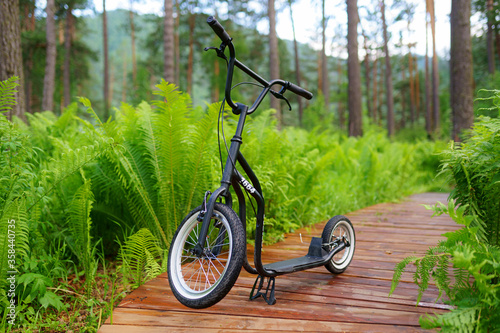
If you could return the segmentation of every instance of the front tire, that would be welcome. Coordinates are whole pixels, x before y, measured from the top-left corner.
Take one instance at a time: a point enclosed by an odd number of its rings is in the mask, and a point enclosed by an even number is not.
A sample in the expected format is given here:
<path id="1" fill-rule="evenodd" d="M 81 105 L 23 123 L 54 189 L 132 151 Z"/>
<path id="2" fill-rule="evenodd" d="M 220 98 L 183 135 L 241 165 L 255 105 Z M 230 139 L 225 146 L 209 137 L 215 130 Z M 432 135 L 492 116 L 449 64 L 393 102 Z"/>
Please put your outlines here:
<path id="1" fill-rule="evenodd" d="M 323 243 L 331 243 L 337 239 L 344 237 L 350 244 L 350 246 L 335 254 L 329 262 L 325 266 L 331 273 L 338 274 L 343 273 L 347 268 L 351 262 L 353 257 L 356 243 L 355 232 L 351 222 L 344 216 L 339 215 L 330 219 L 323 229 L 322 238 Z M 332 245 L 326 250 L 330 251 L 334 249 L 336 245 Z"/>
<path id="2" fill-rule="evenodd" d="M 225 297 L 236 281 L 242 266 L 246 249 L 246 243 L 244 230 L 239 218 L 233 210 L 225 205 L 216 202 L 208 232 L 203 255 L 198 257 L 191 251 L 197 242 L 202 223 L 197 219 L 202 209 L 201 205 L 186 216 L 178 228 L 172 240 L 169 253 L 168 270 L 168 276 L 171 289 L 175 297 L 184 305 L 191 308 L 204 308 L 214 305 Z"/>

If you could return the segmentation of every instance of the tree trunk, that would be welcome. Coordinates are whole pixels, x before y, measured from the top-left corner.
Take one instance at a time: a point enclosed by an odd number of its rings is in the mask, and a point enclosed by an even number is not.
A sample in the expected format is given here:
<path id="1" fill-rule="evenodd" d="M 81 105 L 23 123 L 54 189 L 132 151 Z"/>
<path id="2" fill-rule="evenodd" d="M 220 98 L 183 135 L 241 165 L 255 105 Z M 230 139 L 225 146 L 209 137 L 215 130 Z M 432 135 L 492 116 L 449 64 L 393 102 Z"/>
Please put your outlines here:
<path id="1" fill-rule="evenodd" d="M 55 86 L 55 77 L 56 55 L 56 38 L 55 21 L 54 17 L 55 13 L 55 0 L 47 0 L 47 4 L 46 11 L 47 15 L 46 22 L 46 40 L 47 44 L 46 61 L 43 92 L 42 110 L 48 110 L 53 111 L 53 98 Z"/>
<path id="2" fill-rule="evenodd" d="M 500 28 L 498 24 L 496 24 L 495 27 L 495 35 L 496 53 L 499 58 L 500 56 L 500 32 L 499 34 Z"/>
<path id="3" fill-rule="evenodd" d="M 105 4 L 106 0 L 103 0 L 103 37 L 104 59 L 104 70 L 103 74 L 104 82 L 103 90 L 104 102 L 104 121 L 107 121 L 109 114 L 109 108 L 110 104 L 109 97 L 109 74 L 108 51 L 108 43 L 107 20 L 107 16 Z"/>
<path id="4" fill-rule="evenodd" d="M 420 78 L 418 64 L 418 57 L 415 57 L 415 62 L 413 68 L 414 68 L 415 76 L 415 82 L 414 80 L 415 86 L 415 93 L 416 119 L 418 120 L 420 117 L 420 110 L 421 112 L 420 105 Z"/>
<path id="5" fill-rule="evenodd" d="M 295 28 L 292 9 L 292 1 L 288 0 L 290 15 L 292 26 L 293 37 L 294 45 L 294 49 L 295 71 L 295 76 L 296 84 L 301 87 L 301 78 L 299 58 L 298 48 L 298 44 L 296 39 Z M 302 97 L 298 96 L 296 96 L 298 105 L 298 111 L 299 125 L 301 126 L 302 124 L 303 112 L 303 102 Z"/>
<path id="6" fill-rule="evenodd" d="M 164 9 L 165 13 L 164 22 L 164 38 L 163 42 L 164 46 L 164 78 L 166 82 L 174 83 L 175 76 L 174 69 L 174 27 L 173 8 L 173 4 L 172 0 L 164 0 Z"/>
<path id="7" fill-rule="evenodd" d="M 388 136 L 391 137 L 394 135 L 395 129 L 394 111 L 393 92 L 392 73 L 390 61 L 390 57 L 388 47 L 388 40 L 387 25 L 385 17 L 385 1 L 383 0 L 381 2 L 381 7 L 383 30 L 384 43 L 385 63 L 386 68 L 385 73 L 386 94 L 387 114 L 387 122 Z"/>
<path id="8" fill-rule="evenodd" d="M 191 95 L 192 91 L 193 66 L 194 41 L 194 35 L 195 21 L 196 17 L 195 14 L 191 13 L 190 12 L 188 20 L 189 26 L 189 52 L 188 57 L 187 80 L 187 93 Z"/>
<path id="9" fill-rule="evenodd" d="M 406 114 L 406 87 L 402 86 L 400 90 L 401 100 L 401 120 L 399 128 L 403 128 L 406 127 L 406 118 L 405 120 Z M 405 58 L 401 56 L 401 63 L 400 67 L 402 76 L 401 78 L 403 83 L 406 81 L 406 73 L 404 63 Z M 400 40 L 402 46 L 402 40 Z"/>
<path id="10" fill-rule="evenodd" d="M 321 90 L 324 97 L 325 109 L 327 115 L 329 111 L 329 89 L 328 68 L 326 52 L 326 27 L 325 4 L 325 0 L 322 0 L 322 41 L 321 62 L 322 84 Z"/>
<path id="11" fill-rule="evenodd" d="M 472 126 L 474 118 L 473 111 L 472 67 L 472 53 L 470 29 L 470 24 L 471 2 L 468 0 L 453 0 L 450 19 L 451 27 L 450 69 L 450 100 L 451 104 L 453 125 L 452 138 L 456 141 L 461 141 L 461 134 L 463 130 L 468 129 Z"/>
<path id="12" fill-rule="evenodd" d="M 115 68 L 112 64 L 110 67 L 110 73 L 109 90 L 109 101 L 112 101 L 114 96 L 113 95 L 114 91 L 115 73 Z"/>
<path id="13" fill-rule="evenodd" d="M 122 102 L 126 102 L 127 81 L 127 64 L 126 59 L 127 59 L 124 55 L 123 59 L 122 76 L 122 93 L 121 100 Z"/>
<path id="14" fill-rule="evenodd" d="M 339 96 L 338 100 L 338 104 L 337 108 L 339 120 L 339 128 L 344 131 L 345 125 L 345 113 L 344 106 L 342 102 L 342 98 Z M 337 59 L 337 84 L 339 95 L 341 91 L 343 74 L 342 73 L 342 61 L 340 55 Z"/>
<path id="15" fill-rule="evenodd" d="M 176 12 L 177 14 L 174 21 L 174 49 L 175 47 L 174 55 L 175 59 L 174 60 L 175 67 L 174 68 L 174 81 L 178 86 L 180 83 L 180 39 L 179 35 L 180 17 L 181 13 L 180 12 L 180 3 L 179 5 L 180 0 L 175 1 Z"/>
<path id="16" fill-rule="evenodd" d="M 416 117 L 416 109 L 415 92 L 415 88 L 413 72 L 413 57 L 411 52 L 411 48 L 410 47 L 408 56 L 409 58 L 409 72 L 410 104 L 410 121 L 412 125 L 414 124 Z"/>
<path id="17" fill-rule="evenodd" d="M 432 122 L 431 99 L 431 85 L 430 78 L 428 48 L 429 50 L 428 43 L 428 29 L 429 23 L 426 14 L 426 44 L 425 67 L 425 97 L 426 119 L 426 130 L 429 140 L 432 136 L 432 130 L 433 126 Z M 428 5 L 428 0 L 427 3 Z"/>
<path id="18" fill-rule="evenodd" d="M 373 122 L 377 124 L 377 117 L 378 101 L 377 80 L 377 63 L 378 65 L 377 53 L 374 61 L 372 69 L 373 87 L 373 99 L 372 114 Z"/>
<path id="19" fill-rule="evenodd" d="M 269 63 L 270 67 L 270 73 L 271 79 L 280 79 L 279 68 L 278 45 L 278 40 L 276 32 L 276 16 L 275 11 L 274 0 L 268 0 L 268 6 L 269 28 L 269 41 L 270 59 Z M 271 96 L 271 108 L 274 108 L 276 111 L 276 116 L 278 123 L 277 125 L 278 129 L 281 129 L 283 125 L 282 114 L 281 112 L 279 100 Z"/>
<path id="20" fill-rule="evenodd" d="M 33 83 L 32 85 L 31 75 L 33 68 L 33 49 L 29 49 L 28 59 L 25 59 L 24 74 L 25 90 L 24 88 L 25 96 L 25 111 L 29 113 L 33 112 L 31 105 L 32 105 L 32 91 Z M 27 2 L 24 6 L 25 10 L 25 16 L 24 27 L 20 28 L 29 31 L 35 31 L 35 17 L 34 13 L 35 9 L 35 5 Z M 2 10 L 0 8 L 0 13 Z"/>
<path id="21" fill-rule="evenodd" d="M 368 114 L 371 118 L 373 116 L 372 109 L 372 104 L 370 92 L 371 87 L 370 72 L 370 54 L 368 44 L 368 39 L 364 31 L 362 33 L 364 40 L 364 45 L 363 45 L 365 52 L 364 62 L 365 72 L 365 79 L 366 99 L 366 103 Z M 374 117 L 372 120 L 375 121 Z M 358 21 L 359 19 L 359 14 L 358 16 Z"/>
<path id="22" fill-rule="evenodd" d="M 493 0 L 487 0 L 487 14 L 486 12 L 487 18 L 487 48 L 488 68 L 488 72 L 493 75 L 495 71 L 495 56 L 494 49 L 493 30 L 493 26 L 495 17 L 494 16 L 495 14 L 493 10 Z"/>
<path id="23" fill-rule="evenodd" d="M 11 119 L 13 115 L 25 120 L 25 100 L 24 81 L 23 64 L 21 48 L 21 34 L 19 8 L 19 2 L 15 0 L 2 0 L 0 3 L 0 81 L 6 80 L 13 76 L 19 77 L 18 82 L 20 86 L 17 88 L 16 99 L 16 104 L 8 114 L 8 118 Z"/>
<path id="24" fill-rule="evenodd" d="M 323 85 L 322 84 L 323 80 L 322 75 L 323 77 L 322 68 L 322 56 L 321 51 L 318 51 L 317 56 L 317 70 L 318 82 L 317 80 L 318 86 L 318 90 L 321 95 L 323 95 L 322 88 Z"/>
<path id="25" fill-rule="evenodd" d="M 137 66 L 136 55 L 135 34 L 134 13 L 133 14 L 132 7 L 132 0 L 130 3 L 129 17 L 130 19 L 131 38 L 131 42 L 132 62 L 132 72 L 133 84 L 134 90 L 135 90 L 137 82 L 136 83 L 137 75 Z"/>
<path id="26" fill-rule="evenodd" d="M 439 132 L 440 124 L 439 86 L 439 82 L 438 61 L 436 49 L 435 19 L 434 8 L 434 0 L 428 0 L 428 8 L 430 16 L 431 25 L 432 43 L 433 50 L 432 67 L 432 108 L 434 131 L 435 135 Z"/>
<path id="27" fill-rule="evenodd" d="M 219 59 L 215 58 L 214 61 L 214 82 L 215 82 L 212 87 L 213 87 L 212 96 L 212 102 L 214 103 L 219 102 L 220 95 L 219 82 L 220 68 Z"/>
<path id="28" fill-rule="evenodd" d="M 358 55 L 358 35 L 357 31 L 358 19 L 358 15 L 357 0 L 347 0 L 348 26 L 348 32 L 347 36 L 348 42 L 348 99 L 349 121 L 349 128 L 348 132 L 349 136 L 360 136 L 363 134 L 362 127 L 361 84 L 361 77 L 359 60 Z"/>
<path id="29" fill-rule="evenodd" d="M 63 72 L 63 85 L 64 89 L 63 93 L 64 99 L 63 106 L 66 107 L 70 104 L 71 96 L 71 81 L 70 66 L 71 50 L 72 42 L 71 37 L 71 33 L 73 22 L 72 5 L 69 5 L 66 15 L 65 38 L 64 42 L 65 52 Z"/>

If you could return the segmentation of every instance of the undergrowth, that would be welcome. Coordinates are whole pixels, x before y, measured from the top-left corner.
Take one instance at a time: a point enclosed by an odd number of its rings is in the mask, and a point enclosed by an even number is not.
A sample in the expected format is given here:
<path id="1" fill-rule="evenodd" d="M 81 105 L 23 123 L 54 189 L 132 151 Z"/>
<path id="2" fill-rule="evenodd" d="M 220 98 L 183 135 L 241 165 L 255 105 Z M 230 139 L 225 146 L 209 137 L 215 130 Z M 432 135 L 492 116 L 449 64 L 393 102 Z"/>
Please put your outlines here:
<path id="1" fill-rule="evenodd" d="M 444 294 L 448 295 L 449 303 L 454 306 L 454 310 L 440 315 L 421 317 L 420 322 L 423 328 L 441 328 L 441 332 L 498 332 L 500 328 L 500 245 L 499 237 L 500 219 L 500 119 L 483 117 L 475 124 L 466 142 L 460 145 L 452 143 L 449 149 L 443 152 L 442 173 L 447 175 L 456 186 L 450 195 L 448 206 L 439 203 L 433 209 L 437 215 L 446 213 L 458 224 L 463 225 L 462 229 L 444 234 L 446 240 L 429 249 L 424 257 L 407 257 L 396 266 L 391 289 L 391 295 L 397 286 L 405 269 L 411 264 L 417 266 L 413 278 L 419 288 L 417 304 L 432 280 L 440 291 L 438 299 Z M 499 92 L 494 92 L 497 99 Z"/>
<path id="2" fill-rule="evenodd" d="M 97 116 L 89 99 L 80 98 L 80 105 L 71 104 L 59 118 L 50 112 L 28 114 L 29 126 L 17 119 L 10 121 L 0 114 L 1 147 L 0 182 L 3 190 L 0 194 L 0 279 L 0 329 L 69 331 L 95 331 L 112 312 L 114 305 L 129 291 L 165 271 L 168 247 L 172 236 L 185 214 L 202 202 L 204 190 L 213 190 L 220 185 L 221 172 L 217 142 L 217 115 L 220 104 L 209 105 L 206 109 L 192 107 L 189 96 L 178 91 L 175 86 L 162 81 L 155 93 L 160 99 L 151 104 L 143 102 L 136 106 L 125 104 L 115 111 L 113 119 L 103 123 Z M 445 183 L 434 176 L 439 162 L 435 154 L 444 147 L 440 142 L 390 142 L 382 129 L 370 128 L 362 138 L 350 138 L 333 130 L 288 128 L 277 132 L 272 111 L 261 111 L 249 118 L 244 131 L 242 151 L 261 181 L 266 205 L 266 243 L 279 241 L 286 232 L 378 202 L 398 199 L 407 194 L 442 187 Z M 14 298 L 7 295 L 7 282 L 9 240 L 6 235 L 11 219 L 16 223 L 15 253 L 16 285 Z M 7 112 L 14 101 L 11 97 L 16 85 L 13 79 L 0 85 L 0 112 Z M 224 115 L 224 131 L 228 143 L 236 125 L 237 118 L 229 112 Z M 15 326 L 8 324 L 10 299 L 15 299 Z M 251 240 L 254 230 L 252 205 L 247 205 L 250 220 L 247 224 Z M 227 156 L 222 145 L 222 157 Z"/>

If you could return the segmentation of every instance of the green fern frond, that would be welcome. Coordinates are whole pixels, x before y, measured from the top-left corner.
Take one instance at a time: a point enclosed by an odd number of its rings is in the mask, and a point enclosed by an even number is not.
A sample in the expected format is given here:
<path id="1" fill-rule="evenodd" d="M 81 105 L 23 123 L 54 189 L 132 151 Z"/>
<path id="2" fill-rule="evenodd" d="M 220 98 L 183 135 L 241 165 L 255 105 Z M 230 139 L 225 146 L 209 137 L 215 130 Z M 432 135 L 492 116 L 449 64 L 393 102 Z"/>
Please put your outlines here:
<path id="1" fill-rule="evenodd" d="M 76 191 L 68 209 L 68 214 L 67 223 L 72 236 L 73 243 L 72 245 L 75 254 L 82 263 L 84 263 L 88 255 L 91 248 L 91 239 L 90 235 L 91 223 L 90 214 L 94 200 L 92 191 L 91 190 L 91 181 L 88 180 Z"/>
<path id="2" fill-rule="evenodd" d="M 17 199 L 7 202 L 0 213 L 0 287 L 2 287 L 6 281 L 6 276 L 8 271 L 17 271 L 23 257 L 26 256 L 29 251 L 29 231 L 27 223 L 28 219 L 26 211 L 26 207 L 25 200 L 21 198 L 17 198 Z M 8 260 L 15 260 L 13 262 Z"/>
<path id="3" fill-rule="evenodd" d="M 91 180 L 86 180 L 82 186 L 76 191 L 68 209 L 67 225 L 71 235 L 71 241 L 69 244 L 80 263 L 84 268 L 86 279 L 86 289 L 89 296 L 95 280 L 95 275 L 96 263 L 93 252 L 94 248 L 91 243 L 91 237 L 90 233 L 92 221 L 91 223 L 90 213 L 94 199 L 91 187 Z"/>
<path id="4" fill-rule="evenodd" d="M 154 208 L 155 204 L 149 194 L 142 175 L 135 170 L 138 170 L 137 161 L 133 157 L 133 152 L 125 147 L 125 153 L 115 150 L 117 154 L 118 166 L 117 171 L 120 176 L 121 180 L 127 184 L 126 188 L 127 202 L 132 215 L 140 225 L 149 227 L 152 230 L 160 237 L 163 243 L 167 248 L 169 243 Z"/>
<path id="5" fill-rule="evenodd" d="M 61 184 L 64 180 L 78 172 L 84 167 L 95 160 L 99 156 L 106 151 L 106 147 L 100 146 L 97 141 L 95 145 L 84 146 L 76 149 L 65 148 L 58 159 L 52 159 L 48 164 L 46 168 L 47 177 L 43 177 L 45 182 L 44 186 L 45 190 L 34 202 L 28 209 L 29 211 L 51 192 Z"/>
<path id="6" fill-rule="evenodd" d="M 125 275 L 132 277 L 135 282 L 139 285 L 143 284 L 148 275 L 150 276 L 158 271 L 159 267 L 157 261 L 161 256 L 163 252 L 161 248 L 158 244 L 158 240 L 154 236 L 148 229 L 143 228 L 129 237 L 121 248 L 120 255 L 122 262 L 122 266 Z"/>
<path id="7" fill-rule="evenodd" d="M 16 105 L 16 97 L 15 95 L 17 91 L 16 88 L 20 85 L 15 81 L 19 81 L 19 77 L 14 76 L 4 81 L 0 81 L 0 113 L 4 113 L 8 111 L 12 110 L 12 106 Z"/>
<path id="8" fill-rule="evenodd" d="M 162 272 L 162 268 L 155 257 L 147 250 L 145 250 L 146 258 L 145 268 L 144 269 L 146 274 L 145 279 L 145 280 L 149 280 L 154 278 L 161 274 Z"/>
<path id="9" fill-rule="evenodd" d="M 182 176 L 182 170 L 186 166 L 187 152 L 185 148 L 189 125 L 189 120 L 186 115 L 191 108 L 189 96 L 179 93 L 174 85 L 167 84 L 164 81 L 158 86 L 159 90 L 154 93 L 161 96 L 166 100 L 153 102 L 157 109 L 158 114 L 155 120 L 155 125 L 159 156 L 158 157 L 158 165 L 160 172 L 155 176 L 162 178 L 156 180 L 161 184 L 159 196 L 159 200 L 165 200 L 168 205 L 168 209 L 162 205 L 167 211 L 161 214 L 167 218 L 163 223 L 168 239 L 172 239 L 171 238 L 181 217 L 179 206 L 185 201 L 185 188 L 184 184 L 186 180 Z M 151 141 L 149 146 L 152 147 Z"/>
<path id="10" fill-rule="evenodd" d="M 410 263 L 415 263 L 415 262 L 418 258 L 414 256 L 410 256 L 405 258 L 395 266 L 394 272 L 391 285 L 391 289 L 389 293 L 390 297 L 401 280 L 402 275 L 406 268 Z"/>
<path id="11" fill-rule="evenodd" d="M 166 223 L 170 205 L 169 198 L 165 195 L 168 191 L 167 183 L 163 182 L 164 178 L 164 170 L 161 165 L 161 158 L 160 154 L 161 148 L 159 135 L 155 130 L 157 115 L 153 113 L 151 109 L 147 103 L 141 103 L 137 109 L 137 113 L 140 117 L 138 121 L 139 125 L 137 128 L 141 136 L 141 140 L 143 144 L 142 157 L 143 160 L 147 161 L 150 167 L 149 179 L 154 185 L 157 192 L 156 198 L 157 208 L 156 210 L 161 227 Z"/>
<path id="12" fill-rule="evenodd" d="M 442 297 L 443 293 L 447 295 L 451 294 L 450 282 L 451 283 L 449 268 L 450 266 L 450 257 L 447 255 L 444 255 L 437 257 L 437 263 L 435 271 L 432 273 L 434 281 L 435 281 L 439 291 L 438 298 L 437 296 L 436 301 Z"/>
<path id="13" fill-rule="evenodd" d="M 472 307 L 470 308 L 456 309 L 453 311 L 436 316 L 432 316 L 428 315 L 420 317 L 420 323 L 423 328 L 428 329 L 441 328 L 441 332 L 454 332 L 467 333 L 474 332 L 478 323 L 478 316 L 480 309 L 476 307 Z"/>
<path id="14" fill-rule="evenodd" d="M 185 209 L 184 214 L 187 214 L 192 208 L 193 199 L 196 193 L 202 193 L 199 186 L 203 181 L 201 177 L 205 175 L 209 174 L 211 164 L 210 161 L 210 153 L 212 148 L 210 144 L 215 133 L 219 103 L 209 105 L 207 113 L 203 118 L 195 123 L 191 130 L 191 143 L 188 148 L 188 159 L 185 170 L 186 179 L 190 179 L 189 185 L 187 187 L 188 191 L 186 194 Z"/>

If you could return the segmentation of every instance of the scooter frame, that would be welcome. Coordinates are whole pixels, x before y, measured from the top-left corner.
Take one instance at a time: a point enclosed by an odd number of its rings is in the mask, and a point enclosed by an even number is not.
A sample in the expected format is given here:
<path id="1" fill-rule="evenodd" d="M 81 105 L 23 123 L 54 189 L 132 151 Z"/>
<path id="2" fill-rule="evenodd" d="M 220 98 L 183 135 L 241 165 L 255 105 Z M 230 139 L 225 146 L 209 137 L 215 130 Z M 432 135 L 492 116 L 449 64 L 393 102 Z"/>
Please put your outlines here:
<path id="1" fill-rule="evenodd" d="M 241 152 L 242 136 L 246 117 L 257 109 L 264 98 L 269 93 L 280 99 L 287 101 L 283 94 L 287 89 L 307 99 L 311 99 L 313 95 L 308 91 L 289 82 L 278 79 L 267 81 L 236 59 L 234 46 L 231 38 L 219 23 L 213 17 L 209 17 L 207 22 L 222 41 L 219 48 L 211 47 L 204 50 L 215 50 L 218 56 L 228 62 L 225 90 L 225 99 L 234 114 L 239 115 L 235 133 L 232 138 L 221 181 L 221 186 L 209 196 L 210 192 L 206 193 L 203 204 L 204 209 L 199 218 L 203 217 L 200 233 L 192 252 L 196 256 L 201 257 L 205 247 L 205 243 L 215 204 L 219 199 L 224 198 L 225 204 L 231 207 L 233 202 L 230 189 L 232 185 L 239 204 L 239 217 L 246 233 L 246 201 L 243 190 L 253 197 L 257 203 L 255 244 L 254 255 L 254 269 L 249 263 L 246 251 L 244 256 L 243 267 L 250 273 L 259 275 L 256 280 L 250 296 L 251 300 L 261 295 L 270 305 L 276 302 L 274 295 L 274 277 L 280 275 L 325 265 L 337 253 L 350 246 L 349 242 L 343 237 L 335 240 L 329 244 L 322 244 L 322 238 L 313 237 L 306 256 L 285 261 L 281 261 L 266 265 L 262 263 L 262 255 L 265 203 L 260 182 Z M 236 66 L 263 86 L 263 89 L 251 107 L 240 103 L 234 103 L 231 98 L 231 91 L 233 75 Z M 250 180 L 245 179 L 236 168 L 237 162 Z M 266 292 L 262 293 L 264 277 L 269 278 Z M 271 89 L 274 85 L 281 86 L 281 90 L 277 92 Z M 226 47 L 229 51 L 229 60 L 225 54 Z M 326 251 L 331 245 L 336 245 L 332 250 Z M 258 284 L 258 290 L 254 296 L 254 291 Z"/>

